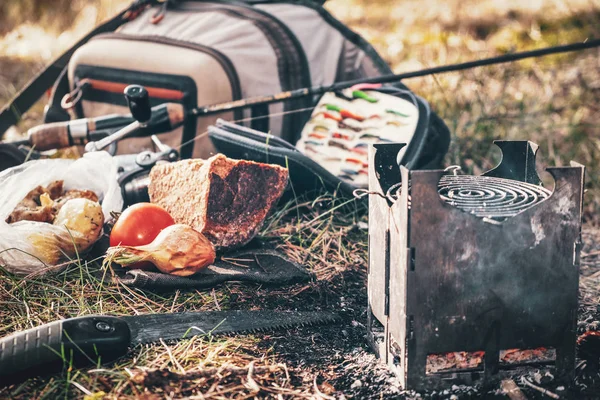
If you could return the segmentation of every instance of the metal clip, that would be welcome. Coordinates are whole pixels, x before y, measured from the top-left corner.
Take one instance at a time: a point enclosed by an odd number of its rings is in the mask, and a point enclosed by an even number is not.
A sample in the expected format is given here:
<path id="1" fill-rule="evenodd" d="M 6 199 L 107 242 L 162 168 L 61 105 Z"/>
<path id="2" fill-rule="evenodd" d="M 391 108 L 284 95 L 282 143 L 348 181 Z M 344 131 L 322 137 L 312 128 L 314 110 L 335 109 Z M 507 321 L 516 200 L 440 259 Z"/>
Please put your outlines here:
<path id="1" fill-rule="evenodd" d="M 401 182 L 400 182 L 393 185 L 387 190 L 386 195 L 380 192 L 374 191 L 368 191 L 370 190 L 360 188 L 353 191 L 354 198 L 360 199 L 368 195 L 376 195 L 388 200 L 392 203 L 394 203 L 397 201 L 398 193 L 401 188 Z M 397 189 L 396 194 L 395 192 L 396 197 L 393 197 L 393 193 L 391 192 Z"/>
<path id="2" fill-rule="evenodd" d="M 65 110 L 69 110 L 76 106 L 81 99 L 82 98 L 84 89 L 90 84 L 87 79 L 83 79 L 83 80 L 77 83 L 74 88 L 71 92 L 66 94 L 61 100 L 61 107 Z"/>
<path id="3" fill-rule="evenodd" d="M 452 172 L 454 176 L 458 175 L 458 171 L 462 171 L 462 168 L 458 165 L 451 165 L 444 169 L 444 172 Z"/>
<path id="4" fill-rule="evenodd" d="M 135 0 L 127 11 L 123 14 L 123 19 L 127 21 L 132 21 L 136 19 L 143 11 L 149 4 L 151 4 L 153 0 Z"/>
<path id="5" fill-rule="evenodd" d="M 162 3 L 161 8 L 154 13 L 150 18 L 150 23 L 155 24 L 157 24 L 163 20 L 166 14 L 167 10 L 170 0 L 158 0 L 158 3 Z"/>
<path id="6" fill-rule="evenodd" d="M 379 197 L 385 198 L 385 197 L 382 193 L 374 191 L 370 191 L 366 189 L 358 188 L 360 189 L 356 189 L 353 191 L 353 195 L 356 199 L 360 199 L 366 196 L 371 194 L 381 196 Z"/>

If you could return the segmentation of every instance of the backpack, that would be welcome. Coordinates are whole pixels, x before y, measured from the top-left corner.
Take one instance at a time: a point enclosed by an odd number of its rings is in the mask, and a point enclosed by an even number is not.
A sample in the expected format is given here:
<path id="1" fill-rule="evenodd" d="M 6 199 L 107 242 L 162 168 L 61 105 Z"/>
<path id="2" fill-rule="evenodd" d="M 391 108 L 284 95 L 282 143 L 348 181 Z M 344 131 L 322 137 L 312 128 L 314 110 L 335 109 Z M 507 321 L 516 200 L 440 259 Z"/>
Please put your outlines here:
<path id="1" fill-rule="evenodd" d="M 181 103 L 188 109 L 201 106 L 315 86 L 325 86 L 337 82 L 390 74 L 391 70 L 370 44 L 331 15 L 319 2 L 304 0 L 254 1 L 171 1 L 162 2 L 151 1 L 149 6 L 134 5 L 110 26 L 97 28 L 68 58 L 68 63 L 54 84 L 45 116 L 45 123 L 69 119 L 64 106 L 70 107 L 76 117 L 92 117 L 114 113 L 128 113 L 122 91 L 128 84 L 141 84 L 148 89 L 152 106 L 168 101 Z M 292 144 L 296 143 L 319 98 L 307 97 L 198 118 L 188 118 L 181 128 L 160 136 L 163 143 L 180 150 L 181 158 L 206 157 L 217 151 L 206 133 L 218 118 L 235 122 L 258 131 L 267 132 Z M 450 133 L 439 117 L 432 112 L 426 121 L 427 143 L 435 145 L 424 165 L 439 164 L 448 147 Z M 129 138 L 119 141 L 118 154 L 135 153 L 152 147 L 151 138 Z"/>

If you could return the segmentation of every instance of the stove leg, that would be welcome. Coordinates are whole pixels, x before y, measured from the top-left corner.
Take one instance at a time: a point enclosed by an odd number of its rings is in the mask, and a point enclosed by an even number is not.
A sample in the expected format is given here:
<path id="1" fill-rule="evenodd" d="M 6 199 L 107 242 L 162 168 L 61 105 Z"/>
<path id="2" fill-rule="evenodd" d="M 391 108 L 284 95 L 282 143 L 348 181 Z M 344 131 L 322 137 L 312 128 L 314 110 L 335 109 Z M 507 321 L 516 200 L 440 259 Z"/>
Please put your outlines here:
<path id="1" fill-rule="evenodd" d="M 410 350 L 408 354 L 408 365 L 409 367 L 407 373 L 407 388 L 418 390 L 427 389 L 427 378 L 426 374 L 427 360 L 427 352 L 422 349 L 417 349 L 417 346 L 412 346 L 416 354 L 411 355 Z"/>
<path id="2" fill-rule="evenodd" d="M 500 323 L 496 320 L 490 327 L 486 336 L 485 344 L 484 367 L 484 381 L 489 382 L 493 376 L 497 374 L 499 370 L 499 355 L 500 351 L 499 344 L 499 339 Z"/>
<path id="3" fill-rule="evenodd" d="M 568 329 L 565 333 L 562 344 L 556 347 L 556 358 L 555 363 L 557 374 L 560 378 L 564 378 L 566 380 L 570 380 L 573 378 L 575 369 L 576 347 L 576 334 L 575 329 Z"/>

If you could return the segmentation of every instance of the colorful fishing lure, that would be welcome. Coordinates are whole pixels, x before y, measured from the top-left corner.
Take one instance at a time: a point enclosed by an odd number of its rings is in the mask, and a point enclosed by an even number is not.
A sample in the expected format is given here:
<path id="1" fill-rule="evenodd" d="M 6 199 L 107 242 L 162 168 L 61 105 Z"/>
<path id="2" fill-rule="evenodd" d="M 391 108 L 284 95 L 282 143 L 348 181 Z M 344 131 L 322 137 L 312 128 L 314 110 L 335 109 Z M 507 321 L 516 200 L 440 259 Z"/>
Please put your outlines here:
<path id="1" fill-rule="evenodd" d="M 305 126 L 297 147 L 333 174 L 358 186 L 366 186 L 368 175 L 368 153 L 370 144 L 384 142 L 410 142 L 418 121 L 418 110 L 409 101 L 373 90 L 376 87 L 360 86 L 343 91 L 325 94 L 316 106 L 310 121 Z"/>

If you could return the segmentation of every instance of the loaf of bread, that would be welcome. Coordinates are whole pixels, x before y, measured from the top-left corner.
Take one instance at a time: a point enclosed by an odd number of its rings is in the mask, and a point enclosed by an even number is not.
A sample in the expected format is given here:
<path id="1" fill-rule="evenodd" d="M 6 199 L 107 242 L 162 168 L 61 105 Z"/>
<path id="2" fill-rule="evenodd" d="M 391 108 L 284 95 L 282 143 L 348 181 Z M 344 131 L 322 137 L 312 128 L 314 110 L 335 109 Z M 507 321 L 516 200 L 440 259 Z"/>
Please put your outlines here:
<path id="1" fill-rule="evenodd" d="M 166 209 L 176 222 L 189 225 L 206 236 L 218 250 L 228 249 L 243 246 L 256 236 L 264 220 L 283 193 L 287 184 L 288 176 L 288 169 L 275 165 L 258 163 L 244 160 L 231 160 L 220 153 L 207 160 L 194 159 L 158 165 L 151 170 L 149 188 L 150 200 Z"/>

